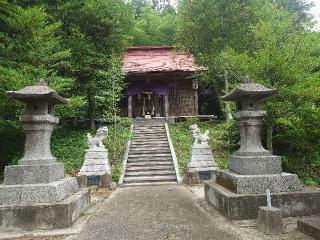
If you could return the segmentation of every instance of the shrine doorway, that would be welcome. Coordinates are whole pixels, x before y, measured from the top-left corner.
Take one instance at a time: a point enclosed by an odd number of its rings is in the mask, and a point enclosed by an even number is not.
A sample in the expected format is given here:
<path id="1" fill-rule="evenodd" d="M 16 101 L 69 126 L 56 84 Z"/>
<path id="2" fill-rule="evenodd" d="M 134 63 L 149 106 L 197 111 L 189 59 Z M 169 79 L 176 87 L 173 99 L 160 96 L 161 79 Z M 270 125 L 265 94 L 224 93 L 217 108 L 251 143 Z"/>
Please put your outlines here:
<path id="1" fill-rule="evenodd" d="M 152 118 L 156 118 L 165 117 L 164 98 L 164 96 L 156 94 L 157 93 L 151 92 L 141 92 L 143 93 L 133 96 L 132 103 L 132 117 L 136 117 L 134 118 L 140 117 L 144 118 L 147 116 L 151 116 Z"/>
<path id="2" fill-rule="evenodd" d="M 137 118 L 141 117 L 144 118 L 159 118 L 163 117 L 168 118 L 168 114 L 169 104 L 168 102 L 169 88 L 168 84 L 165 84 L 157 82 L 145 81 L 147 82 L 132 83 L 128 86 L 127 90 L 128 106 L 128 117 L 132 117 Z"/>

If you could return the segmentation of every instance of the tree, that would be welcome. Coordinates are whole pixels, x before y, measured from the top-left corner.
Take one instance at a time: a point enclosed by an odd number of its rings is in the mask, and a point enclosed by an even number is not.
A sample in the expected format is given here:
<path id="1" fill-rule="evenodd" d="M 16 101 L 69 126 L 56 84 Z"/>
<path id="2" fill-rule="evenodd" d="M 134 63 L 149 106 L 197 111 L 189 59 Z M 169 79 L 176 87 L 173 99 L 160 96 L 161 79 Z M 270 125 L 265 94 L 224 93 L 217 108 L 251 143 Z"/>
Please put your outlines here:
<path id="1" fill-rule="evenodd" d="M 150 45 L 173 45 L 175 42 L 176 25 L 175 24 L 176 13 L 168 11 L 160 14 L 152 5 L 148 4 L 141 9 L 140 15 L 136 18 L 135 22 L 135 26 L 132 34 L 133 38 L 133 45 L 137 46 Z"/>
<path id="2" fill-rule="evenodd" d="M 5 91 L 12 90 L 16 90 L 33 83 L 41 77 L 48 79 L 50 84 L 62 91 L 66 89 L 70 82 L 68 79 L 62 79 L 57 76 L 57 70 L 66 60 L 69 56 L 69 51 L 61 47 L 61 40 L 57 33 L 60 26 L 60 22 L 49 22 L 49 16 L 42 7 L 37 7 L 25 8 L 14 6 L 14 16 L 6 18 L 7 28 L 5 32 L 0 32 L 0 112 L 2 116 L 11 117 L 15 117 L 15 105 L 5 95 Z"/>
<path id="3" fill-rule="evenodd" d="M 62 70 L 62 74 L 76 78 L 76 84 L 71 90 L 78 95 L 85 96 L 87 109 L 87 114 L 92 128 L 95 126 L 94 121 L 97 116 L 102 116 L 108 109 L 105 91 L 113 91 L 112 87 L 103 83 L 107 80 L 103 77 L 109 74 L 100 74 L 103 72 L 114 71 L 114 65 L 110 64 L 113 55 L 122 56 L 123 52 L 130 42 L 129 34 L 132 28 L 134 17 L 134 13 L 131 7 L 120 0 L 98 0 L 76 1 L 72 0 L 58 6 L 58 17 L 62 22 L 63 38 L 65 47 L 71 50 L 70 67 Z M 103 93 L 103 98 L 99 93 Z M 101 102 L 102 98 L 106 101 Z"/>
<path id="4" fill-rule="evenodd" d="M 287 157 L 284 159 L 285 170 L 298 173 L 302 179 L 314 184 L 320 184 L 320 147 L 320 134 L 318 124 L 320 117 L 320 94 L 319 71 L 315 71 L 320 65 L 320 34 L 310 31 L 310 17 L 296 17 L 300 16 L 306 16 L 308 6 L 301 1 L 230 1 L 222 0 L 206 1 L 202 0 L 190 1 L 181 1 L 179 8 L 180 14 L 178 21 L 178 41 L 184 47 L 191 47 L 198 61 L 209 68 L 206 81 L 211 82 L 223 93 L 224 87 L 222 79 L 227 69 L 231 88 L 240 82 L 245 75 L 249 75 L 255 80 L 267 86 L 277 88 L 278 94 L 265 103 L 264 107 L 271 113 L 270 122 L 274 128 L 274 153 Z"/>

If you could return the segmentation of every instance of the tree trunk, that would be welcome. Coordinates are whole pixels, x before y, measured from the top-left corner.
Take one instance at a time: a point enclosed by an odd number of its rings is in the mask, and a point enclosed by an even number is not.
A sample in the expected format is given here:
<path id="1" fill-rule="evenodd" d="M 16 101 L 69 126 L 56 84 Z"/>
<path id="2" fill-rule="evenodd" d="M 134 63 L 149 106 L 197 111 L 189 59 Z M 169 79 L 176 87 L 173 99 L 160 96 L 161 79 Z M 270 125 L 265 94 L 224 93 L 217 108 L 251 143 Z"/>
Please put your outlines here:
<path id="1" fill-rule="evenodd" d="M 229 77 L 228 70 L 225 70 L 224 75 L 224 79 L 225 93 L 226 95 L 229 94 Z M 232 120 L 233 118 L 231 112 L 230 104 L 229 102 L 225 102 L 226 116 L 227 120 Z"/>
<path id="2" fill-rule="evenodd" d="M 88 91 L 87 95 L 88 103 L 88 116 L 90 124 L 90 128 L 92 129 L 95 129 L 95 108 L 94 97 L 92 93 Z"/>
<path id="3" fill-rule="evenodd" d="M 267 126 L 266 133 L 267 150 L 269 150 L 272 154 L 273 152 L 273 145 L 272 141 L 273 135 L 273 118 L 271 113 L 269 112 L 268 111 L 267 124 L 266 122 Z"/>

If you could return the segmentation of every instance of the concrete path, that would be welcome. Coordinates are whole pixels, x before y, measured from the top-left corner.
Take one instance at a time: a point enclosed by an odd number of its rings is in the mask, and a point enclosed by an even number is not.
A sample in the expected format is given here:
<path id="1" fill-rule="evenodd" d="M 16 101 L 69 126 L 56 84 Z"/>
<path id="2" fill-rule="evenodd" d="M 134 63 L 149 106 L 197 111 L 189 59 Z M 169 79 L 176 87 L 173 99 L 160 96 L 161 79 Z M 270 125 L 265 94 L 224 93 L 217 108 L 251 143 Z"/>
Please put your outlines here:
<path id="1" fill-rule="evenodd" d="M 74 237 L 74 239 L 81 240 L 86 240 L 90 239 L 97 240 L 105 239 L 112 240 L 137 240 L 135 239 L 152 240 L 205 240 L 225 240 L 242 239 L 225 226 L 223 222 L 216 221 L 204 212 L 197 204 L 192 193 L 186 187 L 177 185 L 165 186 L 141 187 L 119 189 L 102 205 L 100 209 L 91 219 L 79 235 Z"/>

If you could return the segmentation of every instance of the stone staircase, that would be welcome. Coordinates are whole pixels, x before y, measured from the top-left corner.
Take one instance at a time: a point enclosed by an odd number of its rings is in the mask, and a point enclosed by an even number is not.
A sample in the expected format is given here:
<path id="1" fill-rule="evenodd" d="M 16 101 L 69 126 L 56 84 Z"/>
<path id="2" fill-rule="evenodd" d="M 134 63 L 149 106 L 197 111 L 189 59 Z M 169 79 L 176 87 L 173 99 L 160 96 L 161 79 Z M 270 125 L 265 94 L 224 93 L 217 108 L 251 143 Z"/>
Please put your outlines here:
<path id="1" fill-rule="evenodd" d="M 166 133 L 164 120 L 137 120 L 134 127 L 134 136 L 131 142 L 123 183 L 123 187 L 130 186 L 157 185 L 174 184 L 178 184 L 173 161 Z"/>

